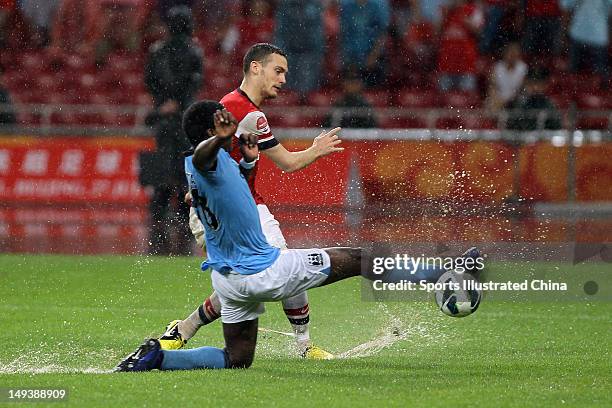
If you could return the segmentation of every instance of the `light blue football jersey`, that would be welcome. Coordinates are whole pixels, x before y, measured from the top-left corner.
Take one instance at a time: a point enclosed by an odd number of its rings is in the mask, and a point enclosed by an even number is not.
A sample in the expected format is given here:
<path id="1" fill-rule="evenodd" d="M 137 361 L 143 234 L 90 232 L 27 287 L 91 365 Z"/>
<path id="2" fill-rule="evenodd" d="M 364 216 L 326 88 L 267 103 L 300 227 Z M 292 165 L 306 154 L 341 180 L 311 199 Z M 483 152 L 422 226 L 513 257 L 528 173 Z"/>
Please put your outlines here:
<path id="1" fill-rule="evenodd" d="M 202 173 L 193 167 L 192 156 L 185 157 L 185 170 L 193 201 L 198 216 L 205 228 L 205 239 L 208 258 L 202 265 L 203 271 L 209 267 L 221 273 L 235 272 L 246 275 L 261 272 L 273 264 L 280 254 L 280 250 L 269 245 L 262 231 L 257 207 L 244 177 L 241 173 L 238 165 L 224 149 L 220 149 L 217 155 L 216 169 Z"/>

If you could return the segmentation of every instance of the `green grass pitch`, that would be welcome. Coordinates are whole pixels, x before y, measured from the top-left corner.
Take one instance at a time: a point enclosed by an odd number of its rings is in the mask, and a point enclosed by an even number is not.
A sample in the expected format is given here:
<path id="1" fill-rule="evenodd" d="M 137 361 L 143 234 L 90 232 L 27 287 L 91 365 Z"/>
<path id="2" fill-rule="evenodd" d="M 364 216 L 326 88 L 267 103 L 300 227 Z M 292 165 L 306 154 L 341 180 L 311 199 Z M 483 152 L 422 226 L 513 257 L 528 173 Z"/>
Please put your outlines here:
<path id="1" fill-rule="evenodd" d="M 0 387 L 67 387 L 69 398 L 52 406 L 163 406 L 352 406 L 612 406 L 611 370 L 612 304 L 605 302 L 505 302 L 484 300 L 476 314 L 462 319 L 453 319 L 436 310 L 435 303 L 378 303 L 362 301 L 359 279 L 309 291 L 312 318 L 311 335 L 317 344 L 346 358 L 329 361 L 305 361 L 296 357 L 291 337 L 261 332 L 255 362 L 249 370 L 204 370 L 184 372 L 104 373 L 149 335 L 158 334 L 168 321 L 189 314 L 210 290 L 209 274 L 200 273 L 198 258 L 1 255 L 0 266 Z M 260 320 L 260 327 L 282 331 L 290 331 L 280 305 L 268 304 L 266 313 Z M 187 346 L 223 346 L 219 322 L 203 328 Z M 588 267 L 606 270 L 609 265 L 596 263 Z M 493 269 L 508 268 L 512 265 L 492 264 Z M 530 264 L 531 268 L 550 267 L 546 264 Z"/>

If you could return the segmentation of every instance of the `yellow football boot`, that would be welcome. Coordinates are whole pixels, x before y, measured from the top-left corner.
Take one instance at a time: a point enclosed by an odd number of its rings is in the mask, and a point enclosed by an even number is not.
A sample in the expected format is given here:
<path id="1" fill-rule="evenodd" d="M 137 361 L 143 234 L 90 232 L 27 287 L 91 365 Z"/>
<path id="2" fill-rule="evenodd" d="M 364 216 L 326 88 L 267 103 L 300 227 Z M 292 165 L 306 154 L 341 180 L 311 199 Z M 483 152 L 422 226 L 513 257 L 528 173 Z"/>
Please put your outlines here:
<path id="1" fill-rule="evenodd" d="M 302 357 L 306 359 L 321 360 L 329 360 L 334 359 L 334 355 L 330 353 L 315 345 L 312 345 L 307 347 L 305 351 L 302 353 Z"/>
<path id="2" fill-rule="evenodd" d="M 182 320 L 174 320 L 169 323 L 163 335 L 159 338 L 159 342 L 162 350 L 177 350 L 183 348 L 188 341 L 184 340 L 178 330 L 178 325 Z"/>

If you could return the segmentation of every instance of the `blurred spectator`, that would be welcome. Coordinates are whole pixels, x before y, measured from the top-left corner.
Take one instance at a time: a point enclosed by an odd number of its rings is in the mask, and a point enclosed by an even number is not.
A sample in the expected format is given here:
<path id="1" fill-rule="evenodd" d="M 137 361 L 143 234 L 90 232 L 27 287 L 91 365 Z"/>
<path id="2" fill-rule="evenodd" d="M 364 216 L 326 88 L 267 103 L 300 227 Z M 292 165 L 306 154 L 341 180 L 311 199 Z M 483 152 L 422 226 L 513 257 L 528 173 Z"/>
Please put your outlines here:
<path id="1" fill-rule="evenodd" d="M 133 50 L 138 44 L 138 17 L 145 4 L 144 0 L 105 0 L 97 1 L 75 0 L 62 0 L 58 10 L 56 19 L 51 36 L 51 54 L 79 54 L 93 61 L 103 62 L 106 54 L 112 49 Z"/>
<path id="2" fill-rule="evenodd" d="M 7 125 L 16 123 L 16 116 L 14 110 L 12 106 L 12 102 L 10 96 L 8 92 L 4 87 L 0 76 L 0 125 Z"/>
<path id="3" fill-rule="evenodd" d="M 405 49 L 410 61 L 410 69 L 431 72 L 435 67 L 433 66 L 434 62 L 436 41 L 435 40 L 435 27 L 429 22 L 420 18 L 420 12 L 417 10 L 414 14 L 403 38 L 403 48 Z"/>
<path id="4" fill-rule="evenodd" d="M 570 45 L 569 49 L 570 71 L 576 72 L 583 68 L 584 62 L 590 60 L 594 72 L 600 75 L 606 84 L 609 77 L 608 52 L 609 38 L 609 17 L 612 10 L 612 0 L 561 0 L 564 8 L 571 11 L 572 15 L 569 29 Z"/>
<path id="5" fill-rule="evenodd" d="M 560 115 L 555 105 L 546 94 L 548 86 L 549 73 L 547 68 L 539 68 L 530 69 L 526 79 L 526 84 L 523 92 L 517 97 L 513 103 L 509 104 L 508 108 L 512 110 L 507 126 L 508 129 L 526 131 L 530 130 L 545 129 L 561 129 L 561 120 Z"/>
<path id="6" fill-rule="evenodd" d="M 16 9 L 16 0 L 0 0 L 0 49 L 6 47 L 7 37 L 11 27 L 9 25 L 10 18 Z"/>
<path id="7" fill-rule="evenodd" d="M 340 28 L 342 61 L 346 64 L 356 64 L 364 74 L 366 84 L 372 86 L 381 84 L 384 79 L 384 56 L 385 42 L 390 19 L 390 13 L 388 0 L 340 0 Z"/>
<path id="8" fill-rule="evenodd" d="M 526 55 L 540 59 L 550 56 L 556 56 L 559 50 L 560 44 L 561 12 L 559 7 L 558 0 L 522 0 L 524 3 L 524 20 L 523 49 Z"/>
<path id="9" fill-rule="evenodd" d="M 512 43 L 505 47 L 502 59 L 494 65 L 489 81 L 488 97 L 487 104 L 488 108 L 494 112 L 504 108 L 507 104 L 514 100 L 517 95 L 522 88 L 524 80 L 528 70 L 527 64 L 521 58 L 521 50 L 518 43 Z"/>
<path id="10" fill-rule="evenodd" d="M 407 29 L 416 15 L 420 15 L 420 5 L 418 0 L 390 0 L 392 12 L 392 20 L 391 24 L 392 28 L 399 37 L 403 37 Z"/>
<path id="11" fill-rule="evenodd" d="M 134 1 L 124 0 L 105 0 L 101 2 L 101 34 L 97 36 L 95 44 L 95 63 L 99 66 L 104 66 L 110 53 L 132 53 L 138 51 L 140 47 L 140 42 L 139 33 L 137 27 L 137 13 Z"/>
<path id="12" fill-rule="evenodd" d="M 161 18 L 166 22 L 169 11 L 173 8 L 179 6 L 185 6 L 192 10 L 194 0 L 155 0 L 156 6 L 156 10 Z"/>
<path id="13" fill-rule="evenodd" d="M 155 110 L 147 119 L 147 123 L 155 126 L 156 134 L 157 152 L 141 156 L 141 184 L 155 187 L 150 205 L 151 221 L 151 254 L 184 254 L 189 252 L 190 234 L 187 227 L 188 209 L 182 199 L 185 179 L 182 152 L 189 147 L 181 127 L 182 112 L 192 102 L 202 83 L 202 74 L 203 58 L 202 52 L 192 41 L 193 24 L 190 9 L 184 6 L 171 8 L 167 17 L 168 30 L 170 35 L 168 39 L 152 46 L 145 69 L 145 84 L 153 98 Z"/>
<path id="14" fill-rule="evenodd" d="M 242 10 L 242 4 L 241 0 L 199 0 L 194 5 L 194 13 L 196 16 L 196 21 L 202 29 L 197 34 L 200 41 L 204 44 L 207 51 L 214 54 L 221 52 L 224 54 L 233 54 L 239 38 L 239 33 L 237 24 Z"/>
<path id="15" fill-rule="evenodd" d="M 442 23 L 443 15 L 443 10 L 447 8 L 454 0 L 419 0 L 420 6 L 420 15 L 423 20 L 433 25 L 437 31 L 440 27 Z"/>
<path id="16" fill-rule="evenodd" d="M 342 77 L 343 94 L 340 99 L 333 104 L 334 110 L 325 120 L 324 127 L 340 126 L 344 128 L 372 128 L 377 127 L 377 122 L 375 117 L 374 110 L 365 98 L 363 94 L 363 83 L 361 75 L 356 67 L 349 67 Z M 350 108 L 356 108 L 360 110 L 359 112 L 353 111 Z"/>
<path id="17" fill-rule="evenodd" d="M 52 53 L 79 53 L 85 55 L 91 55 L 92 45 L 96 35 L 97 23 L 100 18 L 100 3 L 83 0 L 61 0 L 51 35 L 51 49 Z"/>
<path id="18" fill-rule="evenodd" d="M 508 7 L 510 0 L 486 0 L 485 21 L 480 41 L 480 49 L 483 54 L 489 54 L 494 52 L 496 44 L 500 41 L 500 35 L 503 28 L 502 23 Z"/>
<path id="19" fill-rule="evenodd" d="M 141 51 L 146 51 L 155 43 L 164 39 L 167 35 L 167 27 L 156 8 L 150 8 L 142 18 L 140 25 L 141 41 L 141 46 L 140 44 Z"/>
<path id="20" fill-rule="evenodd" d="M 29 22 L 32 30 L 32 40 L 37 47 L 42 47 L 46 46 L 50 43 L 51 35 L 51 30 L 60 0 L 48 0 L 44 1 L 36 0 L 20 0 L 20 6 L 23 13 Z"/>
<path id="21" fill-rule="evenodd" d="M 277 5 L 276 16 L 275 44 L 286 52 L 288 61 L 291 65 L 291 71 L 287 77 L 287 86 L 299 93 L 303 101 L 308 93 L 320 87 L 321 68 L 324 51 L 323 18 L 322 14 L 323 9 L 321 0 L 280 0 Z"/>
<path id="22" fill-rule="evenodd" d="M 482 10 L 476 2 L 471 0 L 456 0 L 447 11 L 443 21 L 438 59 L 439 81 L 439 87 L 444 92 L 456 89 L 467 92 L 475 92 L 477 87 L 476 64 L 479 58 L 478 41 L 478 36 L 484 22 L 484 16 Z"/>
<path id="23" fill-rule="evenodd" d="M 266 43 L 272 42 L 274 31 L 274 20 L 271 14 L 271 8 L 269 2 L 265 0 L 252 0 L 246 3 L 243 17 L 239 20 L 237 25 L 238 31 L 238 39 L 235 54 L 241 62 L 242 57 L 253 44 L 265 42 Z"/>

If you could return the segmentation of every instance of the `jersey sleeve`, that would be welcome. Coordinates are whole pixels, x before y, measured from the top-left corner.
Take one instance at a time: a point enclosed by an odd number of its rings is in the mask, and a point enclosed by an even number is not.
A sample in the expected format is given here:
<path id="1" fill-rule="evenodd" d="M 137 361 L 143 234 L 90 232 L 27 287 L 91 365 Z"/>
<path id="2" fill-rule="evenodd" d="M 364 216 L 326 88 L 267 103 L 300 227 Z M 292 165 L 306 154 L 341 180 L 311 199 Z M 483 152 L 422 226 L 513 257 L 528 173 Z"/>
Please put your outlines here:
<path id="1" fill-rule="evenodd" d="M 266 117 L 264 113 L 260 111 L 254 111 L 248 113 L 239 124 L 236 134 L 236 136 L 243 134 L 252 133 L 258 136 L 258 146 L 260 150 L 265 150 L 273 147 L 279 144 L 279 142 L 272 133 Z"/>

